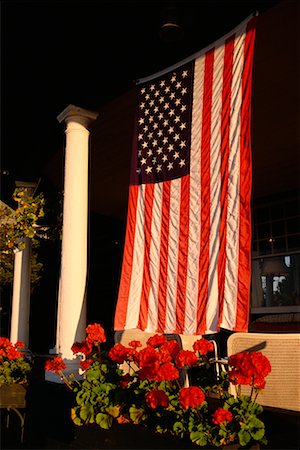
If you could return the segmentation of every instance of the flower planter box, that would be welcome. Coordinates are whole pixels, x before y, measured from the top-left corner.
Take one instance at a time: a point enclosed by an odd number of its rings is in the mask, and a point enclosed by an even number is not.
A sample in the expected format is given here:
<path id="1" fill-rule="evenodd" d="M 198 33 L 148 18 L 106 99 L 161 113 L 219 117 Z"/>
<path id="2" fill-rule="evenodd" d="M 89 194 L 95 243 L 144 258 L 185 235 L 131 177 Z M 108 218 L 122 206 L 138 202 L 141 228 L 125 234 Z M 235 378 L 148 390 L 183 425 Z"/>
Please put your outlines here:
<path id="1" fill-rule="evenodd" d="M 155 433 L 140 426 L 129 424 L 117 425 L 115 424 L 108 430 L 101 429 L 97 424 L 75 427 L 75 438 L 70 445 L 69 449 L 147 449 L 183 449 L 181 450 L 193 449 L 204 450 L 217 448 L 208 446 L 202 447 L 194 444 L 188 439 L 181 439 L 171 435 Z M 238 450 L 241 448 L 238 443 L 223 447 L 224 450 Z M 259 443 L 242 448 L 249 450 L 260 450 Z"/>
<path id="2" fill-rule="evenodd" d="M 214 369 L 215 358 L 210 358 L 209 354 L 214 348 L 212 343 L 201 337 L 194 342 L 193 350 L 183 350 L 175 339 L 168 340 L 165 335 L 155 334 L 147 339 L 146 346 L 137 340 L 128 341 L 128 348 L 119 342 L 107 351 L 102 345 L 107 341 L 101 324 L 89 324 L 86 331 L 87 336 L 85 342 L 75 342 L 72 346 L 72 352 L 80 357 L 80 365 L 84 372 L 84 381 L 76 382 L 64 372 L 66 365 L 60 355 L 46 362 L 46 370 L 59 374 L 71 391 L 76 394 L 71 412 L 71 419 L 77 427 L 73 448 L 150 449 L 181 449 L 204 448 L 208 449 L 219 448 L 226 443 L 238 442 L 240 445 L 230 445 L 227 450 L 238 450 L 242 444 L 250 443 L 244 449 L 251 448 L 250 442 L 265 443 L 265 425 L 258 417 L 264 410 L 254 400 L 260 385 L 262 388 L 271 369 L 269 361 L 261 352 L 246 352 L 233 355 L 228 361 L 227 369 L 219 380 L 214 373 L 208 374 L 209 369 Z M 196 369 L 194 384 L 188 386 L 182 385 L 181 372 L 191 367 Z M 251 387 L 251 394 L 248 396 L 239 394 L 241 381 Z M 237 385 L 236 397 L 227 391 L 230 382 Z M 251 450 L 258 450 L 258 446 L 254 445 Z"/>
<path id="3" fill-rule="evenodd" d="M 124 425 L 113 424 L 109 430 L 101 429 L 97 424 L 92 424 L 75 428 L 75 438 L 70 448 L 75 449 L 161 449 L 185 449 L 200 448 L 197 446 L 193 446 L 190 440 L 179 439 L 174 436 L 155 433 L 141 426 L 130 424 L 122 424 Z"/>

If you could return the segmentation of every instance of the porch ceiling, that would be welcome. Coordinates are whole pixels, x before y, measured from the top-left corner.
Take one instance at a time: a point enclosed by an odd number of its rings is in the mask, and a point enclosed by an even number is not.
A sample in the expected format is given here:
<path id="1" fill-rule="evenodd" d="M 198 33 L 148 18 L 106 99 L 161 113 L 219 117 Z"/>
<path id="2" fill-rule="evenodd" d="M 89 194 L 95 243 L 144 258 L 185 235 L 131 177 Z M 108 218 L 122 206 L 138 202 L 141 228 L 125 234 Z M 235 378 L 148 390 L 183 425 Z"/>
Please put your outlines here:
<path id="1" fill-rule="evenodd" d="M 296 27 L 296 2 L 283 2 L 259 15 L 257 33 L 254 65 L 252 138 L 253 158 L 253 197 L 256 198 L 297 189 L 299 185 L 299 143 L 297 133 L 297 106 L 299 106 L 299 99 L 296 94 L 297 79 L 296 67 L 299 62 L 299 51 L 297 51 Z M 99 116 L 93 127 L 91 135 L 91 159 L 90 180 L 91 210 L 101 214 L 121 218 L 125 217 L 127 202 L 132 134 L 134 117 L 135 100 L 134 89 L 129 90 L 98 108 Z M 49 162 L 44 172 L 57 186 L 61 185 L 63 177 L 62 170 L 63 155 L 60 150 Z"/>

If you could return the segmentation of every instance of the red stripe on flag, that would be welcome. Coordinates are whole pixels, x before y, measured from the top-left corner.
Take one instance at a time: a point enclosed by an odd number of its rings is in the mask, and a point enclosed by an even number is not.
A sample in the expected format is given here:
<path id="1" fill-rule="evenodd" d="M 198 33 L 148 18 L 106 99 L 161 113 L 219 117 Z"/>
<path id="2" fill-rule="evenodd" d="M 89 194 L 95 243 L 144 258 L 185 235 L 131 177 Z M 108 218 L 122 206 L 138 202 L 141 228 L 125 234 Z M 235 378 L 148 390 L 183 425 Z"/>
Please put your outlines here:
<path id="1" fill-rule="evenodd" d="M 241 111 L 241 118 L 240 169 L 240 193 L 241 197 L 240 206 L 239 256 L 238 277 L 237 304 L 235 331 L 248 331 L 249 315 L 249 298 L 251 274 L 251 245 L 250 241 L 251 233 L 251 217 L 250 204 L 252 180 L 251 175 L 251 168 L 252 164 L 251 155 L 251 106 L 253 58 L 256 27 L 255 28 L 257 17 L 250 20 L 247 26 L 244 50 L 244 59 L 245 63 L 242 76 L 242 95 L 243 99 Z"/>
<path id="2" fill-rule="evenodd" d="M 167 181 L 163 183 L 162 204 L 162 208 L 160 244 L 160 265 L 159 276 L 158 299 L 158 325 L 157 332 L 163 333 L 165 328 L 166 316 L 166 299 L 167 293 L 168 271 L 168 254 L 169 232 L 170 210 L 170 203 L 171 181 Z"/>
<path id="3" fill-rule="evenodd" d="M 190 176 L 188 175 L 181 179 L 180 208 L 179 233 L 178 252 L 177 286 L 176 299 L 176 333 L 183 333 L 184 331 L 185 318 L 186 298 L 187 271 L 188 253 L 189 227 L 190 190 Z"/>
<path id="4" fill-rule="evenodd" d="M 225 278 L 226 254 L 227 217 L 228 203 L 228 175 L 229 171 L 228 166 L 230 146 L 230 126 L 231 104 L 231 92 L 234 50 L 234 44 L 235 34 L 226 40 L 225 45 L 224 57 L 223 76 L 222 101 L 221 130 L 221 190 L 220 207 L 221 211 L 220 215 L 220 219 L 219 242 L 220 240 L 218 267 L 219 317 L 218 325 L 220 325 L 222 318 L 224 299 Z"/>
<path id="5" fill-rule="evenodd" d="M 139 316 L 138 329 L 145 330 L 147 326 L 148 314 L 148 310 L 149 294 L 151 285 L 150 262 L 151 235 L 152 213 L 153 209 L 154 193 L 154 184 L 145 184 L 145 196 L 144 213 L 145 217 L 144 222 L 144 259 L 143 278 L 141 296 Z"/>
<path id="6" fill-rule="evenodd" d="M 206 307 L 208 299 L 208 281 L 209 263 L 210 209 L 210 155 L 212 100 L 213 69 L 214 65 L 214 48 L 205 54 L 204 82 L 202 120 L 202 127 L 201 148 L 200 152 L 201 158 L 200 168 L 201 178 L 201 219 L 199 268 L 198 297 L 197 320 L 197 334 L 203 334 L 206 329 Z"/>
<path id="7" fill-rule="evenodd" d="M 128 301 L 131 281 L 134 247 L 136 223 L 136 217 L 137 203 L 139 191 L 139 185 L 134 185 L 129 187 L 129 192 L 127 221 L 127 225 L 123 259 L 121 280 L 116 311 L 115 315 L 114 328 L 116 330 L 121 330 L 125 329 Z"/>

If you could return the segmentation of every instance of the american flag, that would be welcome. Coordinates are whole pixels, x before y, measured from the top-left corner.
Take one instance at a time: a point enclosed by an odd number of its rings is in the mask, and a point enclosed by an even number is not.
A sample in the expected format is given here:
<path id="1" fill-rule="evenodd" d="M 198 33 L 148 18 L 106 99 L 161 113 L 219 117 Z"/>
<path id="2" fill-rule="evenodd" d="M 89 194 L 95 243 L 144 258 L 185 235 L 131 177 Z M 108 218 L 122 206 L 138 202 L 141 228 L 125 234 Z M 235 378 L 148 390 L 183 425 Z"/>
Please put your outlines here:
<path id="1" fill-rule="evenodd" d="M 138 87 L 138 103 L 133 150 L 126 233 L 121 279 L 115 317 L 115 330 L 140 329 L 149 332 L 174 333 L 196 335 L 215 333 L 221 328 L 238 331 L 247 331 L 249 311 L 251 224 L 250 210 L 251 178 L 250 117 L 253 60 L 256 16 L 247 19 L 230 33 L 192 57 L 149 79 L 142 80 Z"/>

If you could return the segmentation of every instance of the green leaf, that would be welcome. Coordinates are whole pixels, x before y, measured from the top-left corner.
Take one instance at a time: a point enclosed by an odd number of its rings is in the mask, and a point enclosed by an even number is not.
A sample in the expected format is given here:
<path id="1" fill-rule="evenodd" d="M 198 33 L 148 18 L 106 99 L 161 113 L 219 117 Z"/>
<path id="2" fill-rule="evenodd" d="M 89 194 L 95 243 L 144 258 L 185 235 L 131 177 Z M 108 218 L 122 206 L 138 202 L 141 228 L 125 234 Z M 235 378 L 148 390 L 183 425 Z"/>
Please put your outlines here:
<path id="1" fill-rule="evenodd" d="M 24 242 L 22 241 L 20 241 L 18 246 L 19 250 L 24 250 L 25 248 L 26 247 Z"/>
<path id="2" fill-rule="evenodd" d="M 101 390 L 107 394 L 112 390 L 116 388 L 116 386 L 114 384 L 110 383 L 104 383 L 100 384 L 100 386 Z"/>
<path id="3" fill-rule="evenodd" d="M 86 423 L 94 423 L 94 410 L 92 406 L 93 405 L 87 404 L 80 407 L 80 418 Z"/>
<path id="4" fill-rule="evenodd" d="M 89 390 L 91 386 L 91 383 L 89 381 L 85 380 L 82 382 L 82 389 L 84 389 Z"/>
<path id="5" fill-rule="evenodd" d="M 139 424 L 145 418 L 144 411 L 142 408 L 136 408 L 135 406 L 131 406 L 129 409 L 130 418 L 133 422 L 135 424 Z"/>
<path id="6" fill-rule="evenodd" d="M 257 415 L 261 414 L 263 412 L 263 408 L 262 405 L 261 405 L 257 403 L 252 403 L 250 408 L 250 405 L 248 409 L 252 414 Z"/>
<path id="7" fill-rule="evenodd" d="M 155 428 L 155 432 L 161 434 L 168 432 L 166 431 L 168 430 L 164 428 L 159 424 L 157 424 Z"/>
<path id="8" fill-rule="evenodd" d="M 245 429 L 241 429 L 238 434 L 239 440 L 240 445 L 243 446 L 247 445 L 250 441 L 251 437 L 250 433 L 246 430 Z"/>
<path id="9" fill-rule="evenodd" d="M 200 446 L 203 446 L 207 444 L 207 438 L 206 434 L 200 431 L 192 431 L 190 434 L 190 438 L 192 442 Z"/>
<path id="10" fill-rule="evenodd" d="M 106 363 L 102 363 L 101 366 L 101 371 L 105 374 L 109 372 L 109 369 Z"/>
<path id="11" fill-rule="evenodd" d="M 90 398 L 90 391 L 82 390 L 80 391 L 79 391 L 76 397 L 76 402 L 77 400 L 78 405 L 84 405 L 86 401 Z"/>
<path id="12" fill-rule="evenodd" d="M 120 410 L 120 406 L 108 406 L 110 407 L 106 408 L 106 412 L 111 416 L 115 418 L 119 416 Z"/>
<path id="13" fill-rule="evenodd" d="M 228 407 L 226 408 L 226 405 L 232 406 L 233 405 L 238 404 L 238 400 L 234 397 L 229 397 L 224 404 L 224 409 L 229 409 L 228 408 Z"/>
<path id="14" fill-rule="evenodd" d="M 264 437 L 265 431 L 265 426 L 263 422 L 257 418 L 255 416 L 249 424 L 250 429 L 250 433 L 254 440 L 260 440 Z"/>
<path id="15" fill-rule="evenodd" d="M 77 414 L 77 412 L 79 412 L 80 407 L 76 407 L 71 409 L 71 418 L 74 423 L 78 426 L 82 426 L 83 424 L 83 422 Z"/>
<path id="16" fill-rule="evenodd" d="M 31 239 L 33 238 L 35 234 L 35 230 L 33 228 L 29 228 L 26 232 L 26 236 Z"/>
<path id="17" fill-rule="evenodd" d="M 104 429 L 108 429 L 111 427 L 113 419 L 112 418 L 110 415 L 102 413 L 98 413 L 96 416 L 96 422 L 100 427 Z"/>
<path id="18" fill-rule="evenodd" d="M 173 430 L 177 436 L 183 437 L 184 433 L 185 433 L 185 429 L 184 425 L 180 422 L 175 422 L 173 426 Z"/>
<path id="19" fill-rule="evenodd" d="M 91 368 L 86 372 L 86 378 L 88 381 L 99 380 L 101 376 L 101 375 L 100 371 L 98 367 L 94 368 L 95 367 Z"/>

